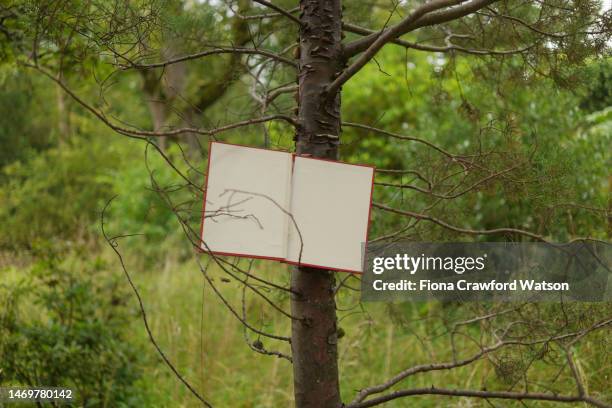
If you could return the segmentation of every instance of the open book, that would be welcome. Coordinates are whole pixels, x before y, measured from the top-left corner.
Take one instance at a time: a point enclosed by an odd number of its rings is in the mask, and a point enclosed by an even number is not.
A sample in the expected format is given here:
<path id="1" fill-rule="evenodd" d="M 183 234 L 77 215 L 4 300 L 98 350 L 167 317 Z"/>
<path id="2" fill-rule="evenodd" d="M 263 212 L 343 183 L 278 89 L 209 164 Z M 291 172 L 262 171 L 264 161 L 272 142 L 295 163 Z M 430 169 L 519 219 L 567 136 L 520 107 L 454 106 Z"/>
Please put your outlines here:
<path id="1" fill-rule="evenodd" d="M 210 146 L 201 235 L 201 250 L 217 254 L 269 259 L 307 266 L 362 273 L 362 255 L 367 239 L 374 174 L 374 167 L 299 156 L 286 152 L 213 142 Z"/>

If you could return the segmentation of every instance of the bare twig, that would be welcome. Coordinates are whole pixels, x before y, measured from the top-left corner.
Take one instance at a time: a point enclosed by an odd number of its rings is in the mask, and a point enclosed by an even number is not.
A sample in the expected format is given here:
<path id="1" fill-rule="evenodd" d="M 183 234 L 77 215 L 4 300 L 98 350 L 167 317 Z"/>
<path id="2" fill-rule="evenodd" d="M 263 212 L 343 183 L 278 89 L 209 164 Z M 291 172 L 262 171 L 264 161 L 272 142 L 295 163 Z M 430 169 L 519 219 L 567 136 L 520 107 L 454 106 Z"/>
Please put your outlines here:
<path id="1" fill-rule="evenodd" d="M 112 201 L 117 197 L 113 196 L 106 204 L 101 214 L 101 228 L 103 236 L 108 244 L 117 256 L 121 265 L 123 271 L 138 301 L 139 307 L 145 328 L 150 341 L 162 359 L 174 374 L 201 403 L 208 407 L 213 407 L 183 376 L 165 354 L 157 342 L 151 330 L 142 298 L 130 275 L 127 270 L 121 254 L 117 248 L 117 242 L 108 237 L 105 228 L 105 214 Z"/>
<path id="2" fill-rule="evenodd" d="M 254 0 L 255 2 L 267 7 L 283 15 L 292 21 L 298 24 L 299 25 L 301 25 L 299 18 L 295 17 L 291 12 L 284 9 L 278 6 L 277 6 L 270 2 L 265 0 Z"/>
<path id="3" fill-rule="evenodd" d="M 236 54 L 259 55 L 278 61 L 291 66 L 297 68 L 296 62 L 282 56 L 271 51 L 253 48 L 233 47 L 216 47 L 215 49 L 182 56 L 154 63 L 145 64 L 136 62 L 125 65 L 120 65 L 120 68 L 124 70 L 135 69 L 149 69 L 160 68 L 186 61 L 194 60 L 213 55 L 224 54 Z"/>

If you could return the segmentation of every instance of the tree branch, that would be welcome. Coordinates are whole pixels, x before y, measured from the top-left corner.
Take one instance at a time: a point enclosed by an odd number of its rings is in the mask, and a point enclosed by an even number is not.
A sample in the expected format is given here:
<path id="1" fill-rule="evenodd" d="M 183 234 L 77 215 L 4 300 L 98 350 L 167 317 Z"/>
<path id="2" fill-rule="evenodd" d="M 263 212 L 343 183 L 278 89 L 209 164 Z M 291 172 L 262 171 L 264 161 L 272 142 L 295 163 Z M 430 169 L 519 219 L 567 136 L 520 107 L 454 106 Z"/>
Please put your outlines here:
<path id="1" fill-rule="evenodd" d="M 453 199 L 468 193 L 474 190 L 479 186 L 497 177 L 510 172 L 524 165 L 521 163 L 509 168 L 491 174 L 475 182 L 468 187 L 456 193 L 452 193 L 448 192 L 444 194 L 440 194 L 433 191 L 431 187 L 427 190 L 414 185 L 406 184 L 400 184 L 381 182 L 376 182 L 373 184 L 385 187 L 391 187 L 403 189 L 410 189 L 442 199 Z"/>
<path id="2" fill-rule="evenodd" d="M 203 405 L 209 408 L 213 406 L 190 384 L 169 359 L 158 344 L 151 330 L 142 298 L 126 267 L 122 256 L 118 249 L 117 250 L 118 245 L 115 238 L 109 238 L 105 229 L 105 213 L 109 206 L 116 196 L 108 201 L 101 213 L 101 229 L 104 239 L 115 253 L 119 261 L 125 276 L 137 299 L 141 316 L 143 320 L 144 326 L 150 341 L 164 362 L 173 373 L 188 389 Z"/>
<path id="3" fill-rule="evenodd" d="M 299 25 L 301 25 L 300 19 L 294 16 L 288 11 L 278 6 L 277 6 L 270 2 L 265 0 L 252 0 L 255 2 L 262 5 L 267 7 L 283 15 Z"/>
<path id="4" fill-rule="evenodd" d="M 405 390 L 401 390 L 363 402 L 348 405 L 347 408 L 363 408 L 372 407 L 389 401 L 408 396 L 423 395 L 436 395 L 460 397 L 488 398 L 495 399 L 526 400 L 531 400 L 550 401 L 562 403 L 571 403 L 584 402 L 597 407 L 604 408 L 610 408 L 612 406 L 604 402 L 595 399 L 589 396 L 583 396 L 561 395 L 546 393 L 512 392 L 475 390 L 449 389 L 437 388 L 432 386 L 431 388 L 420 388 Z"/>
<path id="5" fill-rule="evenodd" d="M 212 55 L 225 54 L 238 54 L 261 55 L 278 61 L 296 68 L 298 67 L 296 62 L 268 50 L 239 47 L 216 47 L 215 49 L 182 56 L 154 63 L 147 64 L 133 63 L 126 65 L 120 65 L 121 70 L 136 69 L 148 69 L 159 68 L 185 61 L 194 60 Z"/>
<path id="6" fill-rule="evenodd" d="M 298 86 L 296 85 L 286 85 L 288 86 L 281 87 L 267 93 L 265 100 L 266 106 L 282 94 L 286 93 L 297 92 L 298 90 Z"/>
<path id="7" fill-rule="evenodd" d="M 351 127 L 361 129 L 378 133 L 394 138 L 407 141 L 412 141 L 423 144 L 437 151 L 443 155 L 451 159 L 457 159 L 459 156 L 453 154 L 430 142 L 424 139 L 419 138 L 411 136 L 406 136 L 402 135 L 382 129 L 367 125 L 353 122 L 342 122 L 342 126 Z"/>
<path id="8" fill-rule="evenodd" d="M 484 8 L 499 0 L 472 0 L 470 3 L 442 11 L 435 12 L 422 17 L 403 28 L 398 35 L 390 40 L 396 40 L 401 36 L 415 29 L 436 24 L 440 24 L 460 18 Z M 354 41 L 346 45 L 344 49 L 345 58 L 349 58 L 367 50 L 383 33 L 397 26 L 398 25 L 383 31 L 375 31 L 365 37 Z M 397 24 L 402 24 L 404 20 Z M 464 0 L 458 3 L 466 1 Z"/>
<path id="9" fill-rule="evenodd" d="M 472 356 L 462 360 L 442 363 L 434 363 L 417 365 L 402 371 L 387 381 L 377 385 L 362 389 L 351 403 L 346 407 L 361 407 L 361 403 L 370 395 L 382 392 L 397 384 L 409 376 L 420 373 L 443 370 L 449 370 L 468 365 L 478 360 L 489 353 L 496 351 L 506 346 L 530 346 L 538 344 L 543 344 L 555 341 L 558 342 L 569 339 L 573 339 L 566 345 L 561 345 L 566 349 L 579 340 L 588 334 L 594 332 L 607 326 L 612 323 L 612 319 L 604 319 L 580 331 L 573 332 L 555 335 L 551 337 L 537 339 L 529 341 L 511 340 L 501 340 L 489 347 L 481 347 L 480 351 Z M 459 322 L 455 323 L 454 327 L 473 323 L 484 320 L 514 311 L 516 309 L 507 309 L 501 312 L 493 313 Z M 579 388 L 580 398 L 585 396 L 584 388 Z M 576 377 L 577 376 L 575 367 L 571 369 Z"/>
<path id="10" fill-rule="evenodd" d="M 471 357 L 460 361 L 433 364 L 426 364 L 418 365 L 402 371 L 389 380 L 381 384 L 362 389 L 354 400 L 349 406 L 362 402 L 370 395 L 382 392 L 390 388 L 406 378 L 412 375 L 425 372 L 444 370 L 448 370 L 461 367 L 472 363 L 488 353 L 496 350 L 506 345 L 506 343 L 500 342 L 490 347 L 485 348 Z"/>
<path id="11" fill-rule="evenodd" d="M 146 137 L 152 137 L 175 136 L 187 133 L 195 133 L 209 136 L 246 126 L 276 120 L 282 120 L 288 122 L 294 126 L 298 126 L 297 121 L 290 116 L 279 114 L 241 121 L 207 130 L 198 128 L 185 127 L 163 132 L 141 130 L 131 129 L 119 126 L 110 121 L 105 114 L 87 103 L 77 95 L 60 80 L 47 71 L 37 66 L 29 64 L 24 64 L 24 66 L 35 69 L 43 74 L 53 81 L 59 86 L 78 103 L 84 108 L 95 116 L 111 129 L 118 133 L 126 136 L 143 138 Z"/>
<path id="12" fill-rule="evenodd" d="M 522 48 L 508 50 L 476 49 L 468 48 L 452 44 L 445 46 L 438 46 L 426 44 L 422 44 L 399 39 L 393 39 L 390 43 L 401 46 L 405 48 L 429 52 L 433 52 L 446 53 L 455 51 L 467 54 L 478 55 L 510 55 L 524 52 L 534 47 L 534 45 L 527 46 Z M 348 23 L 344 23 L 342 28 L 346 31 L 357 34 L 365 35 L 376 34 L 376 31 L 352 24 Z"/>
<path id="13" fill-rule="evenodd" d="M 432 0 L 419 7 L 407 17 L 394 26 L 363 38 L 345 46 L 343 56 L 347 59 L 361 52 L 364 52 L 348 67 L 327 87 L 326 92 L 330 95 L 334 95 L 340 88 L 345 83 L 370 61 L 384 45 L 417 28 L 428 25 L 436 24 L 457 19 L 474 12 L 498 0 L 473 0 L 464 5 L 455 7 L 436 13 L 432 12 L 449 7 L 465 3 L 465 0 Z"/>
<path id="14" fill-rule="evenodd" d="M 511 233 L 513 234 L 517 234 L 529 237 L 537 241 L 546 242 L 548 241 L 542 236 L 528 231 L 512 228 L 499 228 L 488 230 L 476 230 L 458 227 L 449 224 L 441 220 L 426 214 L 415 213 L 415 212 L 393 208 L 373 201 L 372 206 L 379 209 L 390 212 L 432 222 L 445 228 L 459 233 L 475 235 L 494 235 Z"/>

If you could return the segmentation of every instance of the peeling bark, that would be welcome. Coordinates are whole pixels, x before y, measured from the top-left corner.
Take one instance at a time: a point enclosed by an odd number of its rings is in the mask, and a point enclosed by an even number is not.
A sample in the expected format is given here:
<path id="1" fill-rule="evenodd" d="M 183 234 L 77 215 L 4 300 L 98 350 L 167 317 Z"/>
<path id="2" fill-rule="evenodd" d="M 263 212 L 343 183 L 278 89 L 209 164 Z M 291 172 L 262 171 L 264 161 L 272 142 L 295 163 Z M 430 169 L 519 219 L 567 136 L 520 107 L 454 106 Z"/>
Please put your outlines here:
<path id="1" fill-rule="evenodd" d="M 297 153 L 320 158 L 337 159 L 340 129 L 340 93 L 326 95 L 324 91 L 337 75 L 344 63 L 342 58 L 341 35 L 342 10 L 340 0 L 301 0 L 300 5 L 299 71 L 298 78 L 299 124 L 295 140 Z M 292 297 L 292 314 L 300 319 L 292 322 L 292 343 L 295 404 L 297 408 L 336 408 L 342 405 L 339 388 L 336 308 L 333 289 L 335 277 L 331 271 L 297 266 L 293 271 L 291 284 L 294 291 L 300 294 Z"/>

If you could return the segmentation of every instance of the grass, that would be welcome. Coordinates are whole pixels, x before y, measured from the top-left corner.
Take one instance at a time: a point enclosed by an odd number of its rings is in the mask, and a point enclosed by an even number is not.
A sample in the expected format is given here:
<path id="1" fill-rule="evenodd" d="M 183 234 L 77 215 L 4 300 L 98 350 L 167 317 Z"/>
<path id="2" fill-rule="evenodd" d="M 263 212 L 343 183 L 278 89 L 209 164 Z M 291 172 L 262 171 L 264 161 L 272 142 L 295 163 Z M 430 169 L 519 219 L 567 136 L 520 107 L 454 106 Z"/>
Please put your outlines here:
<path id="1" fill-rule="evenodd" d="M 165 353 L 186 379 L 216 407 L 291 407 L 293 398 L 292 367 L 286 360 L 254 353 L 246 342 L 242 324 L 231 314 L 205 281 L 195 260 L 179 261 L 169 254 L 159 267 L 142 267 L 142 255 L 127 246 L 121 249 L 129 271 L 143 299 L 152 332 Z M 420 363 L 452 361 L 452 348 L 443 321 L 454 321 L 485 313 L 490 306 L 477 304 L 407 303 L 359 303 L 358 292 L 342 289 L 337 301 L 339 326 L 345 334 L 339 341 L 339 358 L 342 397 L 345 402 L 351 401 L 360 388 L 380 383 L 406 368 Z M 512 369 L 530 359 L 516 351 L 496 354 L 471 365 L 453 370 L 418 374 L 406 379 L 394 389 L 438 387 L 469 389 L 507 389 L 514 383 L 523 381 Z M 139 386 L 152 396 L 152 407 L 201 407 L 199 403 L 161 361 L 149 341 L 141 319 L 136 314 L 127 334 L 150 358 Z M 600 331 L 573 352 L 593 395 L 605 400 L 611 398 L 610 383 L 612 362 L 609 331 Z M 260 329 L 282 335 L 290 335 L 289 320 L 248 291 L 245 304 L 250 324 Z M 574 393 L 575 387 L 568 372 L 559 370 L 553 357 L 532 361 L 529 380 L 566 394 Z M 491 407 L 488 401 L 475 399 L 422 396 L 402 399 L 387 403 L 385 407 Z M 242 305 L 242 285 L 226 276 L 216 265 L 209 268 L 210 276 L 224 298 L 240 313 Z M 290 267 L 276 262 L 258 261 L 253 266 L 253 273 L 286 285 L 290 275 Z M 495 342 L 485 324 L 466 325 L 465 333 L 488 344 Z M 467 336 L 457 336 L 455 346 L 460 357 L 469 356 L 478 349 Z M 2 281 L 7 283 L 21 277 L 25 266 L 2 268 Z M 113 254 L 105 249 L 102 256 L 108 260 L 108 273 L 121 274 L 120 266 Z M 289 354 L 289 345 L 282 342 L 260 339 L 266 348 Z M 286 296 L 273 292 L 265 293 L 288 312 L 289 304 Z M 493 406 L 525 406 L 518 402 L 492 401 Z M 556 404 L 527 402 L 528 407 L 550 407 Z M 131 293 L 129 301 L 136 311 L 136 299 Z M 359 286 L 358 280 L 349 279 L 351 287 Z M 249 342 L 259 339 L 249 332 Z M 601 305 L 602 314 L 611 306 Z M 532 385 L 531 391 L 546 390 Z"/>
<path id="2" fill-rule="evenodd" d="M 196 262 L 178 263 L 168 262 L 159 270 L 134 274 L 145 301 L 155 335 L 170 358 L 185 375 L 217 407 L 292 407 L 292 367 L 286 360 L 254 353 L 247 345 L 241 323 L 233 317 L 204 280 Z M 388 379 L 402 369 L 421 363 L 448 361 L 452 359 L 449 337 L 440 332 L 439 317 L 460 319 L 464 311 L 452 310 L 458 306 L 435 303 L 407 304 L 359 303 L 356 292 L 345 289 L 338 298 L 339 324 L 345 334 L 339 341 L 339 357 L 342 396 L 345 401 L 351 401 L 359 389 Z M 484 359 L 475 364 L 449 371 L 415 375 L 402 382 L 400 388 L 438 387 L 472 389 L 505 389 L 513 379 L 505 379 L 492 361 Z M 198 403 L 163 365 L 159 364 L 149 374 L 165 406 L 196 407 Z M 290 333 L 288 319 L 277 313 L 261 299 L 247 294 L 246 306 L 253 326 L 286 336 Z M 486 401 L 462 398 L 449 399 L 444 397 L 413 397 L 388 403 L 387 407 L 490 406 Z M 223 273 L 216 267 L 211 267 L 209 271 L 214 282 L 228 302 L 240 313 L 242 285 L 234 281 L 222 282 Z M 598 346 L 599 336 L 578 354 L 584 370 L 598 360 L 594 355 L 600 355 L 600 371 L 610 377 L 610 356 Z M 255 273 L 280 283 L 288 282 L 290 270 L 286 265 L 270 262 L 257 262 L 254 267 Z M 534 361 L 530 381 L 547 382 L 558 370 L 546 361 Z M 476 349 L 470 340 L 460 337 L 456 341 L 457 352 L 464 357 L 471 355 Z M 575 389 L 569 377 L 562 374 L 552 387 L 569 394 Z M 262 339 L 266 348 L 289 353 L 289 346 L 281 342 Z M 608 387 L 595 375 L 592 380 L 595 389 L 609 393 Z M 135 336 L 145 337 L 142 324 L 135 324 L 130 328 Z M 469 330 L 475 337 L 486 336 L 476 325 Z M 276 301 L 289 311 L 288 299 L 277 296 Z M 494 406 L 524 406 L 519 403 L 505 402 Z M 555 406 L 550 403 L 530 403 L 529 406 Z M 497 367 L 506 356 L 497 356 Z M 358 285 L 357 280 L 351 280 L 352 287 Z M 249 333 L 251 342 L 257 338 Z"/>

